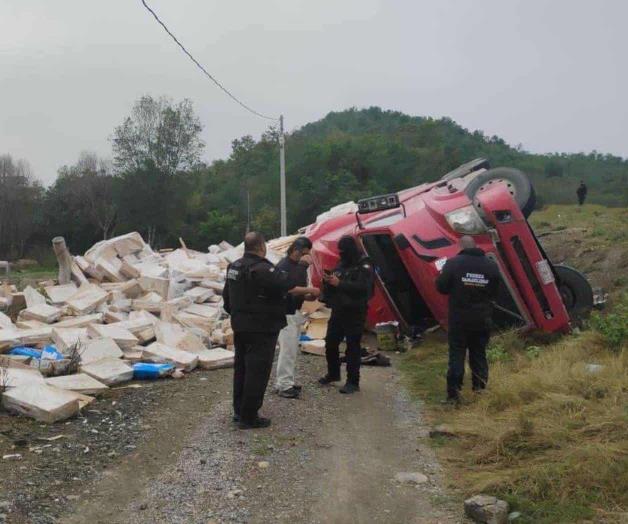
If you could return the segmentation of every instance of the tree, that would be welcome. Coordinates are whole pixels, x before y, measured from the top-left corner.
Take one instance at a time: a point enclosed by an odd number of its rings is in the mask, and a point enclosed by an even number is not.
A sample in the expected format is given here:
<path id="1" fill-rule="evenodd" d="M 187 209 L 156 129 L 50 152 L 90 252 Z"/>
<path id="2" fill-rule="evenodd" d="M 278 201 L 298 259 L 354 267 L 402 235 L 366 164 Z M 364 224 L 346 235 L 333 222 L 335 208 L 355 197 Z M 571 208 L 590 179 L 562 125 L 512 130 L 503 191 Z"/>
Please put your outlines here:
<path id="1" fill-rule="evenodd" d="M 192 103 L 188 98 L 176 104 L 166 97 L 155 99 L 150 96 L 143 96 L 135 104 L 129 117 L 119 126 L 115 128 L 113 139 L 114 166 L 119 173 L 142 169 L 149 160 L 160 172 L 172 175 L 182 170 L 189 170 L 200 164 L 200 155 L 204 147 L 200 134 L 203 129 L 199 119 L 194 113 Z"/>
<path id="2" fill-rule="evenodd" d="M 18 258 L 23 256 L 29 241 L 35 232 L 41 207 L 44 190 L 40 184 L 33 180 L 32 174 L 29 164 L 24 160 L 14 161 L 10 155 L 1 155 L 0 160 L 0 258 Z"/>
<path id="3" fill-rule="evenodd" d="M 76 165 L 71 168 L 78 176 L 77 192 L 86 204 L 86 210 L 92 224 L 101 231 L 103 239 L 108 239 L 115 225 L 117 214 L 117 208 L 113 198 L 113 179 L 112 166 L 110 161 L 98 157 L 94 152 L 82 152 Z"/>
<path id="4" fill-rule="evenodd" d="M 123 173 L 115 178 L 115 199 L 118 205 L 120 222 L 124 231 L 136 230 L 142 233 L 148 243 L 157 247 L 167 243 L 176 242 L 181 232 L 186 213 L 186 208 L 188 196 L 192 190 L 190 180 L 185 172 L 176 177 L 158 169 L 151 161 L 147 161 L 143 166 L 135 170 Z"/>

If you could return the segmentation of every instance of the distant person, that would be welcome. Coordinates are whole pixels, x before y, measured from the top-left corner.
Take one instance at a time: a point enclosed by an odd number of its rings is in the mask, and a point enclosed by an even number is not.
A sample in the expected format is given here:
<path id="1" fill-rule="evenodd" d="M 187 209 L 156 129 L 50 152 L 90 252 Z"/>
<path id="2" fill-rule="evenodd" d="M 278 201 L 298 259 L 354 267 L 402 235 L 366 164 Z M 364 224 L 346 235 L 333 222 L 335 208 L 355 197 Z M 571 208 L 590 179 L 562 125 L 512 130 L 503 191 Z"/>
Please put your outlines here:
<path id="1" fill-rule="evenodd" d="M 286 325 L 285 307 L 285 298 L 286 294 L 319 296 L 319 289 L 295 286 L 287 273 L 276 271 L 272 263 L 266 259 L 266 246 L 263 234 L 256 232 L 249 232 L 244 238 L 244 256 L 227 267 L 227 276 L 223 292 L 224 308 L 231 316 L 231 322 L 234 333 L 235 356 L 233 386 L 233 399 L 234 421 L 239 423 L 240 430 L 267 427 L 272 423 L 269 419 L 259 416 L 258 411 L 261 407 L 271 371 L 274 354 L 279 331 Z"/>
<path id="2" fill-rule="evenodd" d="M 286 325 L 279 334 L 279 354 L 277 363 L 276 382 L 276 388 L 279 396 L 292 399 L 299 397 L 302 387 L 295 383 L 296 365 L 301 330 L 305 319 L 301 311 L 304 300 L 314 298 L 310 296 L 300 296 L 288 294 L 286 298 Z M 277 264 L 276 270 L 287 273 L 292 283 L 297 286 L 306 287 L 308 283 L 308 267 L 311 261 L 309 254 L 312 247 L 311 241 L 306 237 L 300 237 L 292 243 L 287 252 L 287 256 Z"/>
<path id="3" fill-rule="evenodd" d="M 361 340 L 365 324 L 368 305 L 373 289 L 373 270 L 370 261 L 362 255 L 354 238 L 350 236 L 343 236 L 338 242 L 338 249 L 340 256 L 340 262 L 334 269 L 324 271 L 323 301 L 332 309 L 325 340 L 327 367 L 327 374 L 319 380 L 320 384 L 325 385 L 341 380 L 339 346 L 342 341 L 346 339 L 346 357 L 347 379 L 345 385 L 338 391 L 345 394 L 351 394 L 360 390 Z"/>
<path id="4" fill-rule="evenodd" d="M 490 336 L 492 309 L 492 302 L 496 297 L 499 284 L 499 273 L 497 265 L 486 257 L 484 251 L 476 247 L 474 239 L 469 236 L 463 236 L 460 240 L 461 252 L 446 262 L 436 281 L 438 292 L 449 295 L 448 320 L 449 357 L 447 377 L 447 400 L 457 402 L 462 388 L 465 368 L 466 352 L 469 351 L 469 362 L 472 374 L 472 387 L 474 391 L 481 391 L 486 387 L 488 380 L 488 365 L 486 357 L 486 349 Z"/>
<path id="5" fill-rule="evenodd" d="M 579 205 L 582 206 L 585 202 L 588 191 L 588 189 L 584 182 L 585 181 L 581 181 L 576 191 Z"/>

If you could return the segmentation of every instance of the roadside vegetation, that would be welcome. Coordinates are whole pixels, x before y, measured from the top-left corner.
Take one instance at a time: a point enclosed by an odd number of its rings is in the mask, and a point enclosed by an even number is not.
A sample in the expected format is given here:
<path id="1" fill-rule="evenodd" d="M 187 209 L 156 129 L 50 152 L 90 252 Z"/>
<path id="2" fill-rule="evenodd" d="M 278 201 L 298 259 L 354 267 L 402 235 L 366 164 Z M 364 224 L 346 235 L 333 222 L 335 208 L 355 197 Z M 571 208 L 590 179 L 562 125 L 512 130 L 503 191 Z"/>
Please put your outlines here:
<path id="1" fill-rule="evenodd" d="M 611 292 L 609 303 L 603 311 L 595 311 L 580 330 L 563 337 L 509 331 L 493 336 L 487 354 L 491 365 L 488 389 L 481 395 L 472 394 L 467 376 L 462 405 L 458 409 L 440 404 L 445 395 L 445 376 L 447 365 L 447 342 L 444 332 L 434 333 L 422 344 L 404 357 L 402 366 L 409 389 L 426 403 L 428 415 L 435 427 L 442 426 L 432 440 L 451 480 L 451 487 L 466 495 L 489 493 L 508 500 L 522 515 L 515 523 L 624 522 L 628 517 L 628 346 L 628 239 L 624 231 L 627 209 L 611 209 L 600 206 L 550 206 L 532 215 L 532 223 L 541 239 L 552 258 L 586 271 L 594 285 L 603 285 Z"/>
<path id="2" fill-rule="evenodd" d="M 206 163 L 202 161 L 201 123 L 190 101 L 144 96 L 135 103 L 128 116 L 114 129 L 103 129 L 103 137 L 112 134 L 111 160 L 86 152 L 58 167 L 58 177 L 48 189 L 40 184 L 26 162 L 0 153 L 0 261 L 34 257 L 43 263 L 53 236 L 64 235 L 72 252 L 83 252 L 98 240 L 135 229 L 155 247 L 174 245 L 182 236 L 190 248 L 205 250 L 209 244 L 222 240 L 240 241 L 250 215 L 251 227 L 273 237 L 279 234 L 278 131 L 271 127 L 257 139 L 247 135 L 233 140 L 229 158 Z M 494 166 L 515 166 L 529 174 L 537 190 L 538 206 L 576 203 L 575 191 L 581 179 L 589 186 L 588 203 L 619 207 L 628 205 L 628 160 L 599 152 L 538 155 L 479 131 L 466 129 L 449 118 L 418 117 L 374 107 L 336 112 L 287 134 L 288 224 L 291 231 L 313 222 L 318 214 L 345 201 L 396 191 L 434 180 L 462 163 L 479 156 L 488 158 Z"/>

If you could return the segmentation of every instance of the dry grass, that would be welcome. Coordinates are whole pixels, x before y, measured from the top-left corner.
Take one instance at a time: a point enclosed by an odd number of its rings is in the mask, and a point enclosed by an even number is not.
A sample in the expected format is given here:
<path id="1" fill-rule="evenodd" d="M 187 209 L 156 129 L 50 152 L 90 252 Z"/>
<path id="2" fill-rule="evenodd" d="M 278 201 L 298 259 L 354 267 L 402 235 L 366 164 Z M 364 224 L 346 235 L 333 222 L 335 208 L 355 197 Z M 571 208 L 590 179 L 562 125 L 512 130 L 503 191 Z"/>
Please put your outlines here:
<path id="1" fill-rule="evenodd" d="M 610 352 L 597 332 L 590 331 L 578 336 L 570 336 L 546 346 L 536 346 L 534 351 L 526 351 L 528 342 L 509 332 L 497 338 L 493 344 L 507 350 L 509 356 L 491 365 L 490 387 L 481 397 L 466 393 L 464 404 L 458 409 L 448 409 L 432 406 L 432 415 L 452 428 L 459 437 L 444 443 L 438 452 L 451 470 L 454 485 L 467 494 L 486 492 L 505 497 L 524 514 L 523 522 L 575 522 L 587 518 L 612 522 L 628 516 L 625 512 L 628 507 L 628 357 L 628 351 Z M 405 369 L 411 373 L 414 361 L 422 363 L 424 375 L 434 361 L 442 368 L 443 353 L 432 347 L 421 357 L 408 355 Z M 600 372 L 593 374 L 586 369 L 587 362 L 604 366 Z"/>

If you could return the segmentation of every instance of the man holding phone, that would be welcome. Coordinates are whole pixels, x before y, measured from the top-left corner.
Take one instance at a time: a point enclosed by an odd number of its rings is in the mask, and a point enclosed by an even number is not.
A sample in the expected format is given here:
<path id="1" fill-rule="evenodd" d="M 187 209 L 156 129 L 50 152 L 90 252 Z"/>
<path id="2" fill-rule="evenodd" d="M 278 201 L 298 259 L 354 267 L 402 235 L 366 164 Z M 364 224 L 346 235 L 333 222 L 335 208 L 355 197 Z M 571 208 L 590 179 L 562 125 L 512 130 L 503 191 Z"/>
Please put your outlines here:
<path id="1" fill-rule="evenodd" d="M 301 310 L 304 300 L 312 300 L 316 297 L 311 295 L 301 296 L 287 294 L 286 300 L 286 325 L 279 334 L 279 354 L 277 362 L 276 381 L 276 387 L 278 395 L 283 398 L 294 399 L 300 397 L 301 387 L 295 383 L 296 366 L 301 328 L 305 320 Z M 300 237 L 292 243 L 287 252 L 287 256 L 278 263 L 276 269 L 286 273 L 294 285 L 304 287 L 308 286 L 308 267 L 311 261 L 309 255 L 312 245 L 311 241 L 306 237 Z"/>
<path id="2" fill-rule="evenodd" d="M 369 300 L 372 296 L 374 283 L 373 270 L 369 259 L 362 254 L 354 238 L 350 236 L 343 236 L 338 243 L 338 250 L 340 254 L 340 261 L 334 270 L 324 269 L 323 300 L 332 310 L 326 337 L 326 356 L 328 368 L 327 374 L 319 380 L 320 384 L 325 385 L 341 380 L 339 346 L 342 341 L 346 340 L 347 381 L 339 391 L 345 394 L 350 394 L 359 391 L 361 354 L 361 339 L 364 328 Z"/>

